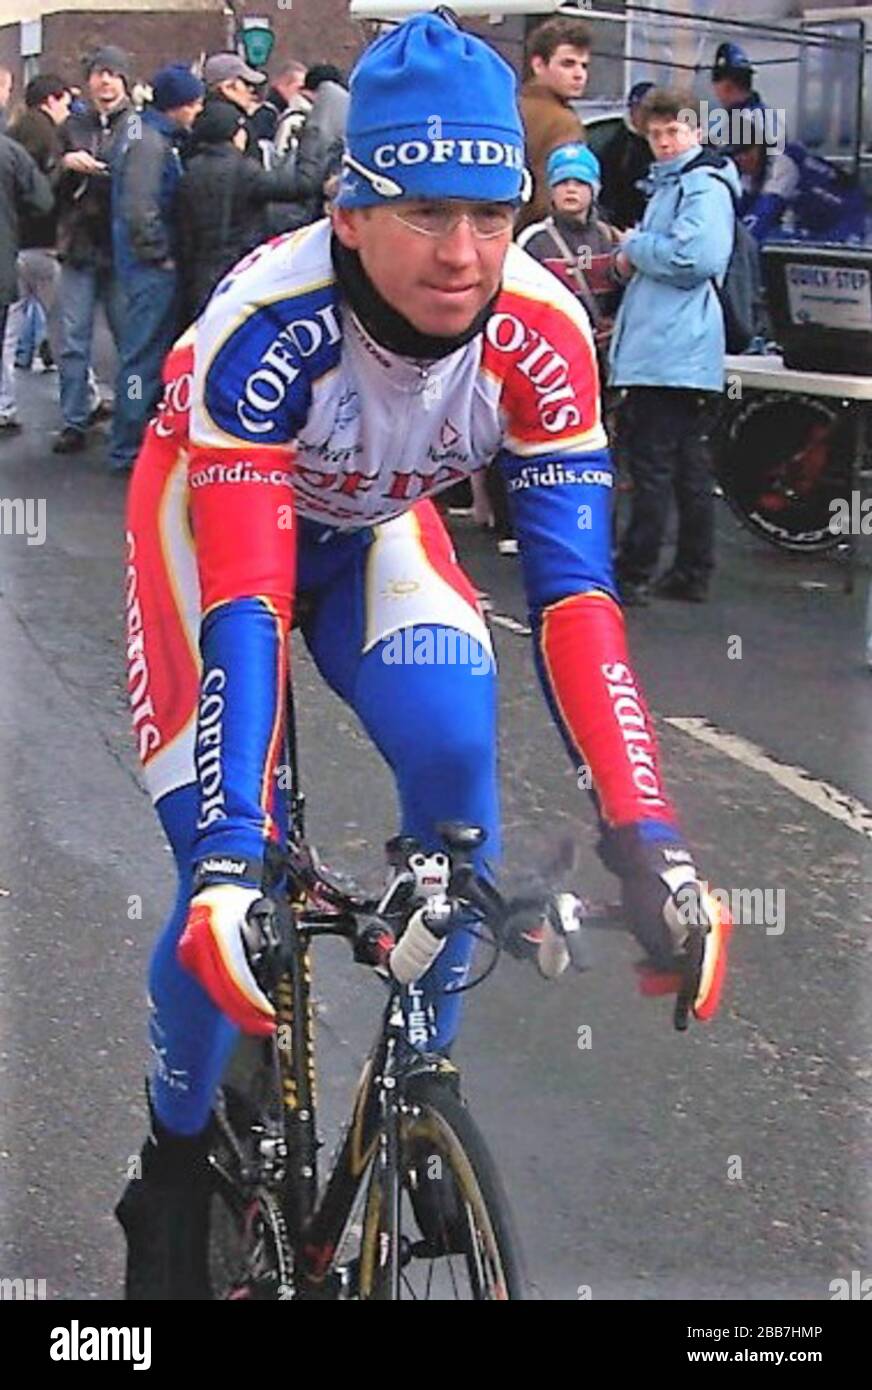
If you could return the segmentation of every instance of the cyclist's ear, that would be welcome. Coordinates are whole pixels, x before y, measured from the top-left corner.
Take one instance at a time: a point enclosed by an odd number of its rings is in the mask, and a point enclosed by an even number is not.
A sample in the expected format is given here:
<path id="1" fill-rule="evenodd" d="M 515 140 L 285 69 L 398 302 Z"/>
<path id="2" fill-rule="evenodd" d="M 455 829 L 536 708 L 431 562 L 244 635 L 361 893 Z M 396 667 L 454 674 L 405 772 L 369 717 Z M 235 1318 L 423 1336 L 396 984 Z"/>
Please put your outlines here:
<path id="1" fill-rule="evenodd" d="M 332 224 L 334 232 L 343 246 L 350 250 L 359 250 L 362 241 L 361 226 L 365 214 L 369 213 L 371 209 L 346 208 L 334 206 L 332 212 Z"/>

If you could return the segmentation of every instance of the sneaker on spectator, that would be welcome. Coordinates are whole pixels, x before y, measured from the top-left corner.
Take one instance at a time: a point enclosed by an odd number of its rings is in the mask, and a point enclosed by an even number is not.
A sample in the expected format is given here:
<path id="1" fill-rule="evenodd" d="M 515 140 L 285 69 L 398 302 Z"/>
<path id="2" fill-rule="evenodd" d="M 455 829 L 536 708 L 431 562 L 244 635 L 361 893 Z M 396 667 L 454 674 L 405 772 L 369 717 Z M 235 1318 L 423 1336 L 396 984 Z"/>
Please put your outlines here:
<path id="1" fill-rule="evenodd" d="M 21 423 L 13 416 L 8 416 L 4 417 L 0 417 L 0 434 L 10 434 L 19 432 L 22 428 Z"/>

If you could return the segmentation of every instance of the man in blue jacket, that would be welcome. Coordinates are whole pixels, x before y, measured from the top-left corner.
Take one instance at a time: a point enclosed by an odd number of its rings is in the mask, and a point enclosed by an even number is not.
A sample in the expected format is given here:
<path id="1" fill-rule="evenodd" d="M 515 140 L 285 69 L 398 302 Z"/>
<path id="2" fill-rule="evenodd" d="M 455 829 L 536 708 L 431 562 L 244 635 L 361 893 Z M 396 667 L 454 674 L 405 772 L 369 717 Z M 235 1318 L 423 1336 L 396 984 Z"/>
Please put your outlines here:
<path id="1" fill-rule="evenodd" d="M 714 522 L 708 437 L 724 378 L 725 327 L 715 282 L 722 282 L 731 256 L 734 233 L 734 200 L 741 190 L 736 169 L 727 157 L 701 150 L 697 103 L 683 92 L 654 88 L 643 101 L 642 120 L 654 157 L 650 178 L 651 194 L 640 229 L 622 233 L 622 245 L 616 256 L 616 270 L 629 283 L 615 323 L 610 355 L 610 385 L 627 389 L 626 452 L 634 486 L 631 516 L 618 559 L 619 583 L 624 604 L 645 604 L 658 560 L 673 490 L 680 516 L 675 561 L 654 587 L 659 596 L 699 602 L 705 600 L 713 565 Z"/>
<path id="2" fill-rule="evenodd" d="M 159 70 L 152 81 L 154 104 L 143 113 L 138 128 L 131 129 L 117 152 L 113 165 L 113 250 L 115 269 L 125 288 L 126 299 L 120 348 L 109 466 L 111 471 L 128 474 L 137 455 L 146 423 L 161 394 L 161 366 L 179 330 L 178 285 L 176 262 L 175 198 L 182 167 L 178 147 L 203 105 L 204 85 L 186 66 L 172 65 Z"/>

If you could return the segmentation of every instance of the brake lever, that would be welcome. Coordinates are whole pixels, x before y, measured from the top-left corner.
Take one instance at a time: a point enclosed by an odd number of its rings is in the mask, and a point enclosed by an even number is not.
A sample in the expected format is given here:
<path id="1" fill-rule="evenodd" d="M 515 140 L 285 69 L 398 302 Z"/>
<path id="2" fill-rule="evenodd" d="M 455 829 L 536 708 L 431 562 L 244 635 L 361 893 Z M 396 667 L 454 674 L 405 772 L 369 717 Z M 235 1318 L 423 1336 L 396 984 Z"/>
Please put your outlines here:
<path id="1" fill-rule="evenodd" d="M 259 986 L 268 993 L 282 972 L 283 960 L 282 942 L 276 902 L 271 897 L 263 896 L 255 901 L 248 910 L 241 931 L 244 948 L 251 969 Z"/>
<path id="2" fill-rule="evenodd" d="M 700 927 L 692 927 L 688 934 L 682 972 L 682 983 L 677 995 L 673 1018 L 674 1026 L 677 1031 L 687 1031 L 690 1014 L 698 992 L 704 953 L 704 933 Z"/>

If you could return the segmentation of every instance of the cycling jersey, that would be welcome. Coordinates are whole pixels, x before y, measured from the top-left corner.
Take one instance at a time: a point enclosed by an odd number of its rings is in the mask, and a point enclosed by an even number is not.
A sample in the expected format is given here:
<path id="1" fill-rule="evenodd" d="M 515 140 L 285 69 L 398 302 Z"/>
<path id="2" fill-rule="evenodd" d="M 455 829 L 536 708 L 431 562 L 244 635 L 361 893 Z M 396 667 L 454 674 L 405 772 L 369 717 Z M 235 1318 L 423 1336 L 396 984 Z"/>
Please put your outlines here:
<path id="1" fill-rule="evenodd" d="M 194 860 L 234 855 L 257 865 L 276 830 L 273 797 L 283 706 L 287 636 L 296 582 L 304 587 L 313 565 L 359 539 L 367 548 L 365 651 L 398 629 L 435 619 L 421 607 L 421 591 L 437 583 L 459 599 L 446 622 L 482 638 L 481 620 L 445 543 L 422 524 L 416 503 L 497 458 L 506 478 L 519 541 L 538 669 L 550 707 L 576 766 L 588 766 L 607 825 L 639 824 L 653 838 L 672 838 L 674 816 L 661 782 L 653 728 L 628 659 L 611 566 L 612 469 L 600 416 L 597 371 L 590 327 L 574 296 L 515 245 L 508 252 L 501 291 L 483 333 L 435 364 L 416 363 L 388 352 L 372 339 L 341 298 L 331 263 L 329 225 L 324 222 L 256 249 L 222 282 L 190 337 L 170 359 L 164 404 L 152 425 L 144 454 L 169 448 L 163 483 L 132 490 L 132 507 L 161 510 L 161 555 L 132 555 L 130 583 L 138 595 L 154 583 L 179 614 L 177 651 L 156 663 L 176 671 L 150 675 L 179 694 L 167 729 L 140 704 L 139 741 L 146 762 L 165 759 L 159 786 L 181 785 L 193 751 L 200 788 Z M 199 720 L 194 741 L 191 696 L 195 679 L 199 687 Z M 185 446 L 186 406 L 190 405 L 190 442 Z M 174 748 L 182 763 L 170 769 Z"/>

